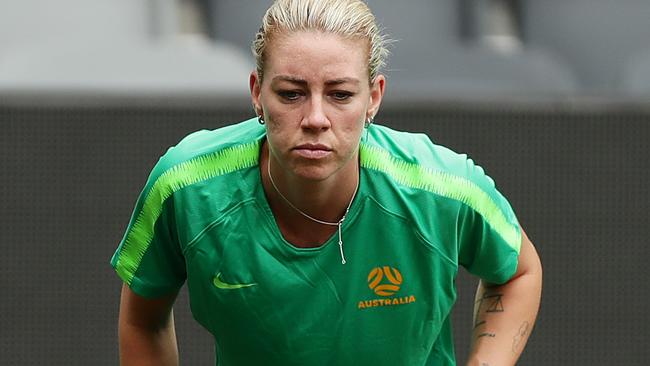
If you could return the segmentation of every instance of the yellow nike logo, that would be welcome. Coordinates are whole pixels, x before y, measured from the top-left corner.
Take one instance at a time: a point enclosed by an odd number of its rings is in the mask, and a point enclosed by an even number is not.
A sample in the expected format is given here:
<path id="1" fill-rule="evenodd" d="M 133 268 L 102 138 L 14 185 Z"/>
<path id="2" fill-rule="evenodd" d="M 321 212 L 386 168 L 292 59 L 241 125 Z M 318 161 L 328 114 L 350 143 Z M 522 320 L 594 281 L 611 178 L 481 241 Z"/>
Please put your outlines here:
<path id="1" fill-rule="evenodd" d="M 230 284 L 222 281 L 220 277 L 221 277 L 221 273 L 219 272 L 213 279 L 213 285 L 218 288 L 221 289 L 239 289 L 254 286 L 258 284 L 256 283 L 242 284 Z"/>

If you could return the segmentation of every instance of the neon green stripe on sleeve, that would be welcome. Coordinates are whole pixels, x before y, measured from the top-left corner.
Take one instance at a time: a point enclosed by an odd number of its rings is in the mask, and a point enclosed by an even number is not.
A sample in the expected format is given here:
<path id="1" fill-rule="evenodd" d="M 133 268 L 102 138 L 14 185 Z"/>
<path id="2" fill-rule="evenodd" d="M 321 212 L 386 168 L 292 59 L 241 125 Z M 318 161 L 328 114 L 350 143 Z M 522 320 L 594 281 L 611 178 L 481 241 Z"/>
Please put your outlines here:
<path id="1" fill-rule="evenodd" d="M 115 267 L 121 278 L 130 285 L 143 257 L 154 237 L 154 226 L 161 214 L 164 201 L 177 191 L 190 185 L 222 175 L 253 166 L 258 163 L 259 147 L 259 141 L 248 144 L 233 146 L 217 152 L 197 157 L 174 166 L 169 169 L 159 176 L 149 191 L 134 223 L 127 234 Z"/>
<path id="2" fill-rule="evenodd" d="M 416 164 L 400 160 L 392 156 L 389 152 L 377 147 L 361 144 L 360 150 L 361 166 L 383 172 L 402 185 L 413 188 L 425 190 L 435 194 L 462 202 L 481 215 L 486 222 L 500 235 L 509 246 L 519 252 L 521 241 L 521 234 L 517 227 L 511 224 L 507 219 L 504 213 L 489 195 L 473 182 L 462 177 L 443 172 L 431 170 Z"/>

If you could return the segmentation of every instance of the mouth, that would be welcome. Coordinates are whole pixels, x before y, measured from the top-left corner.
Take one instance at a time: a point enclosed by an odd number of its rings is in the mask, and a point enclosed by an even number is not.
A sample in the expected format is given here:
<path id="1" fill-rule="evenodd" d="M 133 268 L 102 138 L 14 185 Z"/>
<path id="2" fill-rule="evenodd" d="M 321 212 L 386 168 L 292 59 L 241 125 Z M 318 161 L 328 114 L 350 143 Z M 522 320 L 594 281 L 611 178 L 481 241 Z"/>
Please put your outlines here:
<path id="1" fill-rule="evenodd" d="M 311 159 L 318 159 L 323 158 L 327 156 L 332 153 L 332 149 L 328 146 L 321 144 L 314 144 L 309 143 L 305 144 L 302 144 L 295 147 L 292 150 L 296 152 L 300 156 L 304 158 Z"/>

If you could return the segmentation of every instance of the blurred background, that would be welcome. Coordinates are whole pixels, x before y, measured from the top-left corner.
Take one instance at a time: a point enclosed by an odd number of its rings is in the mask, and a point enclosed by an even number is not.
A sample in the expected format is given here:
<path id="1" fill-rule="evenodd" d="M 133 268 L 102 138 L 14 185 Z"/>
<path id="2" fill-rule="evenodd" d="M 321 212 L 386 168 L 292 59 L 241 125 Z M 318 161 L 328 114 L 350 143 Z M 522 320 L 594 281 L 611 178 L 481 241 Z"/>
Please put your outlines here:
<path id="1" fill-rule="evenodd" d="M 650 157 L 650 1 L 646 0 L 367 0 L 394 43 L 386 72 L 388 93 L 376 122 L 395 128 L 426 133 L 435 142 L 469 154 L 496 180 L 498 188 L 510 201 L 541 256 L 545 270 L 544 294 L 538 322 L 520 365 L 647 365 L 650 361 L 648 261 Z M 123 234 L 136 199 L 158 157 L 191 131 L 221 127 L 254 116 L 248 94 L 248 75 L 254 66 L 249 44 L 270 1 L 236 0 L 21 0 L 0 0 L 0 241 L 3 253 L 0 257 L 0 365 L 117 365 L 117 320 L 120 282 L 108 262 Z M 192 320 L 184 289 L 175 308 L 181 360 L 183 365 L 211 365 L 214 358 L 211 336 Z M 466 361 L 476 280 L 461 272 L 458 279 L 459 300 L 453 315 L 459 365 Z"/>

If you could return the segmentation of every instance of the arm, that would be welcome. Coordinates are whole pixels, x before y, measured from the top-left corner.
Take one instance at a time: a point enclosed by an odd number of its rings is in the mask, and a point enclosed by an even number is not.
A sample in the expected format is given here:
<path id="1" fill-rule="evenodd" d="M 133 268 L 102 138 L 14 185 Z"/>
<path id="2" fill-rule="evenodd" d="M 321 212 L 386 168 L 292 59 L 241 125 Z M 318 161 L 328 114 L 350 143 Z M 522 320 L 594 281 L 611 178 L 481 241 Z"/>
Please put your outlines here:
<path id="1" fill-rule="evenodd" d="M 522 352 L 533 327 L 540 304 L 542 284 L 542 269 L 540 260 L 534 247 L 526 235 L 522 230 L 522 242 L 517 270 L 513 278 L 503 285 L 492 285 L 480 281 L 475 300 L 474 318 L 471 349 L 468 366 L 499 366 L 514 365 Z"/>
<path id="2" fill-rule="evenodd" d="M 176 293 L 160 299 L 147 299 L 136 294 L 126 285 L 122 286 L 119 319 L 119 332 L 120 364 L 124 366 L 135 365 L 178 365 L 178 350 L 173 319 L 172 306 L 176 297 Z"/>

